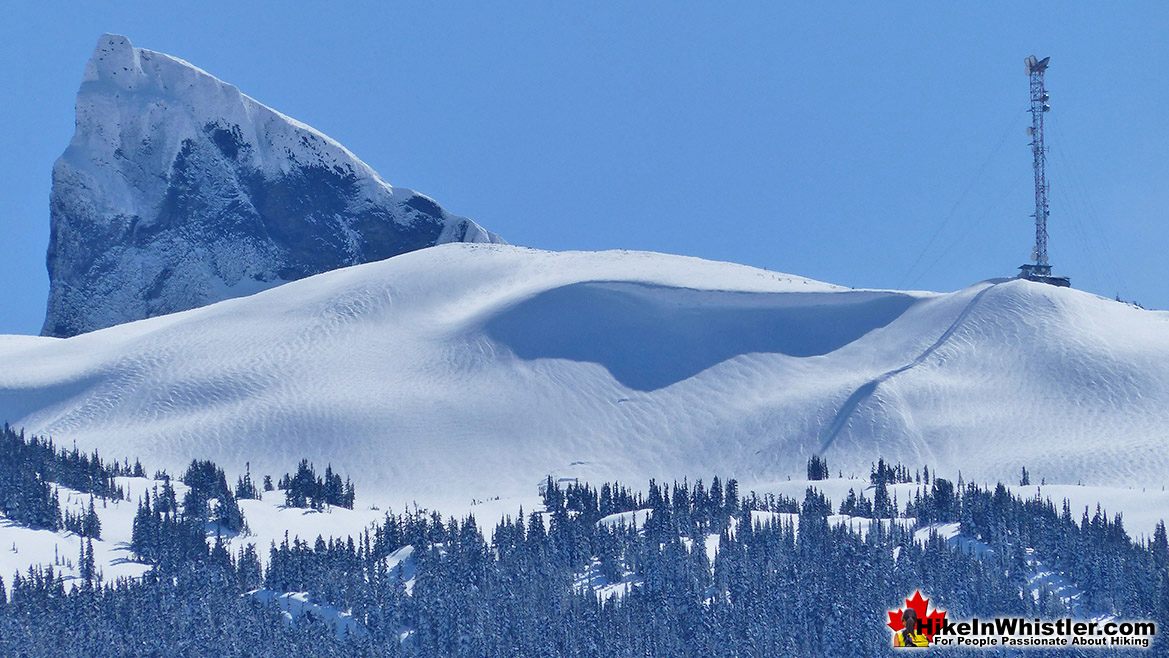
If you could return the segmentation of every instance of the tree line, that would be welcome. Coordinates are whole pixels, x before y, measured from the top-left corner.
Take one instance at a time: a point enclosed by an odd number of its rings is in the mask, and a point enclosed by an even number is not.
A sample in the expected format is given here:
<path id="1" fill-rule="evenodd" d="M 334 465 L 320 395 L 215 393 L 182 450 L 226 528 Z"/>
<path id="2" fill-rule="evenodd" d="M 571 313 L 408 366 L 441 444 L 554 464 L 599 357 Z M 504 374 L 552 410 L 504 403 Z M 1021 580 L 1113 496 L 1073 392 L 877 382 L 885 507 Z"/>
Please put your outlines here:
<path id="1" fill-rule="evenodd" d="M 810 486 L 801 499 L 741 492 L 735 479 L 649 484 L 640 492 L 621 484 L 544 483 L 542 508 L 501 518 L 487 534 L 476 517 L 450 518 L 420 508 L 389 514 L 364 533 L 343 539 L 285 537 L 267 548 L 266 566 L 250 543 L 230 552 L 223 537 L 235 518 L 222 468 L 196 459 L 180 479 L 188 488 L 181 501 L 168 477 L 144 496 L 135 519 L 132 550 L 155 567 L 142 578 L 102 583 L 82 546 L 82 579 L 73 589 L 52 568 L 32 568 L 0 585 L 0 655 L 168 655 L 172 654 L 370 656 L 826 656 L 892 656 L 886 615 L 917 589 L 956 618 L 1008 614 L 1030 617 L 1068 615 L 1067 604 L 1050 591 L 1030 595 L 1026 549 L 1033 548 L 1080 587 L 1091 612 L 1169 623 L 1169 544 L 1163 523 L 1149 539 L 1129 538 L 1120 516 L 1085 510 L 1077 519 L 1067 504 L 1013 495 L 1002 484 L 990 488 L 933 477 L 921 483 L 905 506 L 918 523 L 961 522 L 963 531 L 990 548 L 979 555 L 956 549 L 936 534 L 915 537 L 914 524 L 880 516 L 874 503 L 887 483 L 914 477 L 901 465 L 873 467 L 872 499 L 863 492 L 837 504 Z M 275 608 L 248 594 L 262 588 L 278 592 L 305 592 L 310 601 L 349 612 L 361 631 L 342 635 L 321 616 L 308 613 L 290 624 Z M 829 516 L 846 507 L 871 521 L 863 526 L 830 523 Z M 642 509 L 637 527 L 616 515 Z M 890 516 L 904 519 L 889 501 Z M 1030 656 L 1068 655 L 1033 651 Z"/>

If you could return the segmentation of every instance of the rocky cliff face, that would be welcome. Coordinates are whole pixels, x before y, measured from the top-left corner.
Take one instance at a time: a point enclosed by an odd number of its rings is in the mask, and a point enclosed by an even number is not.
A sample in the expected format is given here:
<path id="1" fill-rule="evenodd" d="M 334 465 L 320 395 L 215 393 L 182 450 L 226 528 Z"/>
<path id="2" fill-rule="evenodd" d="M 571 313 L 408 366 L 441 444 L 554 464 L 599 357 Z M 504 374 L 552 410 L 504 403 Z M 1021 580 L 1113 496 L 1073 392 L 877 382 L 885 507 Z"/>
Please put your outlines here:
<path id="1" fill-rule="evenodd" d="M 124 36 L 104 35 L 87 65 L 76 103 L 76 133 L 54 167 L 51 197 L 51 236 L 47 259 L 50 293 L 43 335 L 69 336 L 133 320 L 189 309 L 340 267 L 378 260 L 444 242 L 500 242 L 499 238 L 468 219 L 449 214 L 429 198 L 406 189 L 392 187 L 363 162 L 331 138 L 242 94 L 238 89 L 175 57 L 134 47 Z"/>

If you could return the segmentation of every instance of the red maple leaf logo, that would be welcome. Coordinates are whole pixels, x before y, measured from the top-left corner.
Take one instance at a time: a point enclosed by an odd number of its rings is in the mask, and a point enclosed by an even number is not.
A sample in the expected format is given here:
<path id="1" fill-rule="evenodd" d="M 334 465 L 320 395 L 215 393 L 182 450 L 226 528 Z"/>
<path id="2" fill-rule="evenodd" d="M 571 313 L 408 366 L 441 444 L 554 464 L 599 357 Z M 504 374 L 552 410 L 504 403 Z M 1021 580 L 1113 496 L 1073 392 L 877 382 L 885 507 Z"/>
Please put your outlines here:
<path id="1" fill-rule="evenodd" d="M 946 612 L 935 609 L 929 610 L 929 599 L 924 598 L 919 591 L 915 591 L 913 597 L 905 599 L 906 607 L 888 612 L 889 620 L 887 624 L 895 633 L 902 631 L 905 627 L 904 620 L 904 614 L 907 609 L 912 609 L 919 621 L 920 632 L 931 642 L 937 631 L 941 629 L 946 617 Z"/>

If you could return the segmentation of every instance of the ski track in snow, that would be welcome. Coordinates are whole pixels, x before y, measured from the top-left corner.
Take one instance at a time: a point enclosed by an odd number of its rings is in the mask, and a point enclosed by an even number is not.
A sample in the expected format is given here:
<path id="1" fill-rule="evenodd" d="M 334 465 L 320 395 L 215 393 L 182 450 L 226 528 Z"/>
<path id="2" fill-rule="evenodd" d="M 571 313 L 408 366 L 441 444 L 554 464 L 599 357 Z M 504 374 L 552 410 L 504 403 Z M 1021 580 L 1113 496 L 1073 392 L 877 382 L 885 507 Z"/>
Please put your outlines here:
<path id="1" fill-rule="evenodd" d="M 923 363 L 941 347 L 955 332 L 983 297 L 996 284 L 990 283 L 978 292 L 974 296 L 962 309 L 954 320 L 936 340 L 912 361 L 898 368 L 886 372 L 858 388 L 848 397 L 827 429 L 821 442 L 820 453 L 824 453 L 831 446 L 858 406 L 873 396 L 879 386 L 895 376 Z"/>

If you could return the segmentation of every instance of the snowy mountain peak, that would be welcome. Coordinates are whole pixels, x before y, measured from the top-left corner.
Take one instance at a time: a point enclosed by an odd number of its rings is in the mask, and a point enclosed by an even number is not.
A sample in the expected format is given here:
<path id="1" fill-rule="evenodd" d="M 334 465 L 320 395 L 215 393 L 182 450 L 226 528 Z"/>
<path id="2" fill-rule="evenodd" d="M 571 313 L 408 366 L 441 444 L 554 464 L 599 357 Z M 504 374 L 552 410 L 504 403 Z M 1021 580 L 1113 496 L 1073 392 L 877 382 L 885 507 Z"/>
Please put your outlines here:
<path id="1" fill-rule="evenodd" d="M 99 39 L 92 56 L 86 66 L 83 82 L 104 81 L 131 89 L 135 78 L 143 75 L 137 50 L 124 35 L 104 34 Z"/>
<path id="2" fill-rule="evenodd" d="M 176 57 L 135 47 L 125 36 L 102 35 L 86 68 L 76 104 L 76 130 L 70 145 L 54 166 L 48 265 L 51 288 L 43 334 L 67 336 L 132 320 L 184 310 L 344 266 L 377 260 L 447 241 L 500 242 L 499 238 L 468 219 L 451 215 L 430 198 L 389 184 L 345 147 L 316 130 L 253 100 L 239 89 Z"/>

